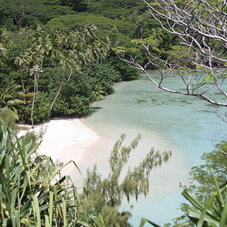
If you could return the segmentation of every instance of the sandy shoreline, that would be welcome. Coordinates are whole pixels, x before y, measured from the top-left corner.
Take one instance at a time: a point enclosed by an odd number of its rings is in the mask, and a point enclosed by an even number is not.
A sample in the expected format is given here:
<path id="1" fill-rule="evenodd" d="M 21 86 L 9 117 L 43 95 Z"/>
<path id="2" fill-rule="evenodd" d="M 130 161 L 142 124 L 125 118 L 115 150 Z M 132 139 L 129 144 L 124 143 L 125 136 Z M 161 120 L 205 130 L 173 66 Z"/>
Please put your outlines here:
<path id="1" fill-rule="evenodd" d="M 31 126 L 22 126 L 30 129 L 26 130 L 21 130 L 17 136 L 23 136 L 27 131 L 36 133 L 36 135 L 43 134 L 42 139 L 43 137 L 41 144 L 38 149 L 38 153 L 49 156 L 55 161 L 67 163 L 71 160 L 75 161 L 76 164 L 79 165 L 81 160 L 87 149 L 89 147 L 96 143 L 99 139 L 99 136 L 93 131 L 84 125 L 80 119 L 54 119 L 44 124 L 35 126 L 34 129 L 31 129 Z M 70 163 L 70 165 L 64 168 L 62 172 L 64 174 L 71 175 L 70 173 L 74 167 Z"/>
<path id="2" fill-rule="evenodd" d="M 92 167 L 95 163 L 99 163 L 99 171 L 105 176 L 108 172 L 108 160 L 110 152 L 112 149 L 113 145 L 117 139 L 112 135 L 113 139 L 107 138 L 103 135 L 99 136 L 92 130 L 84 119 L 55 119 L 44 124 L 35 126 L 32 130 L 30 125 L 25 127 L 30 127 L 29 131 L 33 131 L 37 135 L 43 131 L 43 139 L 38 151 L 40 153 L 51 157 L 54 162 L 61 162 L 66 163 L 73 159 L 78 166 L 84 175 L 87 168 Z M 160 137 L 154 133 L 148 133 L 144 132 L 146 135 L 144 135 L 135 152 L 132 153 L 132 157 L 129 163 L 133 166 L 139 162 L 141 158 L 145 156 L 149 149 L 153 147 L 162 151 L 166 150 L 170 150 L 174 151 L 172 156 L 168 162 L 163 164 L 161 168 L 152 169 L 151 176 L 150 188 L 152 188 L 152 192 L 150 195 L 151 199 L 159 198 L 165 195 L 171 194 L 173 192 L 179 191 L 179 182 L 183 182 L 183 184 L 188 184 L 188 173 L 190 169 L 185 161 L 180 149 L 174 146 L 171 142 L 166 140 L 164 137 Z M 80 175 L 74 165 L 71 164 L 63 168 L 62 173 L 64 175 L 70 175 L 74 179 L 78 179 Z M 128 136 L 127 142 L 131 141 L 136 136 L 136 129 L 129 128 L 125 131 Z M 19 132 L 19 136 L 20 136 L 26 133 L 26 129 Z M 118 126 L 116 130 L 119 130 Z M 113 128 L 111 130 L 115 132 Z"/>

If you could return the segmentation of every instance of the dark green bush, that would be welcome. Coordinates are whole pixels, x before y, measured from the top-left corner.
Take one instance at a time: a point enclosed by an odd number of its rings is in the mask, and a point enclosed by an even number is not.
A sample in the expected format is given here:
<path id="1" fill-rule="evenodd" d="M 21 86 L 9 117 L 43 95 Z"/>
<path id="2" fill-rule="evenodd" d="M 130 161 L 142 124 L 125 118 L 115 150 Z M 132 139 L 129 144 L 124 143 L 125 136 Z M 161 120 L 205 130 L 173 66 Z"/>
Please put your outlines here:
<path id="1" fill-rule="evenodd" d="M 112 66 L 108 63 L 101 64 L 97 63 L 93 63 L 89 68 L 87 72 L 88 75 L 91 79 L 92 90 L 94 91 L 95 99 L 98 100 L 102 97 L 110 94 L 114 92 L 113 87 L 113 82 L 117 82 L 121 81 L 121 77 L 120 73 L 116 70 L 115 70 L 113 66 Z"/>
<path id="2" fill-rule="evenodd" d="M 50 100 L 48 97 L 48 94 L 44 92 L 39 92 L 41 93 L 36 94 L 36 99 L 34 109 L 34 122 L 35 124 L 44 122 L 47 120 L 49 116 Z M 30 96 L 28 101 L 29 103 L 19 110 L 19 118 L 21 122 L 26 123 L 31 123 L 30 118 L 32 104 L 31 102 L 32 96 Z"/>
<path id="3" fill-rule="evenodd" d="M 122 61 L 116 56 L 112 56 L 107 60 L 112 63 L 110 64 L 113 65 L 115 69 L 116 70 L 120 72 L 122 80 L 128 81 L 131 80 L 138 79 L 140 76 L 140 71 L 136 70 L 135 69 L 130 67 L 125 63 Z"/>

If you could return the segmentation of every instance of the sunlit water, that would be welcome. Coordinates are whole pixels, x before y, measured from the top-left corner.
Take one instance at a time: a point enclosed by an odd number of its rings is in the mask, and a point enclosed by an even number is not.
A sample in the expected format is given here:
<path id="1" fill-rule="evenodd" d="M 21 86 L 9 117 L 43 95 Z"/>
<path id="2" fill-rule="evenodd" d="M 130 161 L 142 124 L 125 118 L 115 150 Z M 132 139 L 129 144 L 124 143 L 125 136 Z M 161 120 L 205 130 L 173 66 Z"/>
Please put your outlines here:
<path id="1" fill-rule="evenodd" d="M 128 204 L 124 199 L 122 203 L 122 209 L 131 211 L 133 215 L 131 219 L 132 226 L 139 226 L 141 217 L 145 217 L 161 225 L 168 222 L 172 222 L 172 219 L 182 214 L 179 208 L 181 203 L 185 202 L 181 194 L 182 189 L 179 186 L 179 181 L 188 186 L 188 180 L 190 168 L 201 163 L 201 157 L 204 152 L 209 152 L 213 150 L 215 145 L 221 141 L 227 139 L 227 131 L 226 125 L 216 115 L 206 102 L 193 98 L 164 92 L 154 87 L 150 81 L 144 77 L 139 80 L 128 82 L 122 82 L 115 85 L 115 94 L 108 96 L 103 100 L 94 104 L 96 111 L 84 121 L 101 136 L 101 140 L 93 148 L 90 152 L 94 153 L 93 161 L 98 163 L 99 170 L 107 177 L 108 159 L 113 143 L 119 138 L 122 133 L 126 133 L 128 142 L 133 139 L 137 133 L 141 133 L 143 137 L 135 152 L 133 152 L 130 161 L 130 165 L 136 165 L 142 157 L 144 157 L 151 147 L 160 150 L 172 150 L 173 154 L 169 162 L 154 170 L 151 175 L 150 182 L 150 194 L 146 197 L 141 196 L 137 202 L 133 200 Z M 177 78 L 171 78 L 166 82 L 169 87 L 177 87 L 182 86 Z M 130 204 L 134 206 L 130 210 Z M 88 163 L 90 167 L 93 162 Z M 83 166 L 84 170 L 87 165 Z M 128 170 L 125 168 L 124 173 Z"/>

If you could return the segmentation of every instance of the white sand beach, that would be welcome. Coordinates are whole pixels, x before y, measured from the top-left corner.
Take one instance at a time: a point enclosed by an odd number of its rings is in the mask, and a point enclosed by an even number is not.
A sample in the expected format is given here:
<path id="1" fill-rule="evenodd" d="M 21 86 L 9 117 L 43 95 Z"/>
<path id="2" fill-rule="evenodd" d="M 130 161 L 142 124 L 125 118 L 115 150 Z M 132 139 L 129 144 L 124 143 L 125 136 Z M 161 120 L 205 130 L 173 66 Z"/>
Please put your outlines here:
<path id="1" fill-rule="evenodd" d="M 71 160 L 75 161 L 76 164 L 79 165 L 81 159 L 86 151 L 86 149 L 94 144 L 99 140 L 99 136 L 94 132 L 83 124 L 80 119 L 54 119 L 44 124 L 35 126 L 32 130 L 31 126 L 26 126 L 29 130 L 21 130 L 17 136 L 23 136 L 27 131 L 36 133 L 36 135 L 43 134 L 42 139 L 41 145 L 39 146 L 38 151 L 40 154 L 44 154 L 51 157 L 55 161 L 67 163 Z M 63 174 L 70 175 L 70 173 L 74 167 L 71 163 L 70 165 L 64 168 L 62 172 Z"/>
<path id="2" fill-rule="evenodd" d="M 41 145 L 39 146 L 38 151 L 40 153 L 51 157 L 54 162 L 60 162 L 67 163 L 73 159 L 83 173 L 89 166 L 92 167 L 94 163 L 99 163 L 99 169 L 103 175 L 106 175 L 108 171 L 108 161 L 109 153 L 113 145 L 116 140 L 109 140 L 103 136 L 98 135 L 88 127 L 80 119 L 54 119 L 44 124 L 35 126 L 33 130 L 30 126 L 26 126 L 30 129 L 28 131 L 33 132 L 38 135 L 43 133 Z M 150 187 L 152 188 L 152 192 L 150 196 L 153 199 L 158 198 L 164 195 L 167 195 L 172 192 L 178 191 L 179 187 L 179 182 L 183 182 L 183 184 L 188 184 L 188 174 L 189 168 L 183 159 L 180 149 L 176 147 L 164 138 L 160 137 L 160 138 L 154 133 L 150 133 L 142 139 L 137 148 L 140 152 L 139 155 L 136 151 L 132 153 L 132 158 L 129 163 L 133 164 L 137 163 L 141 158 L 145 156 L 146 152 L 150 146 L 158 148 L 163 151 L 169 148 L 174 152 L 172 157 L 168 163 L 163 164 L 161 168 L 152 169 Z M 63 168 L 62 173 L 64 175 L 69 175 L 74 179 L 78 179 L 79 174 L 73 163 Z M 128 129 L 126 134 L 129 135 L 129 142 L 134 136 L 129 133 L 137 135 L 132 129 Z M 26 133 L 26 129 L 19 132 L 19 136 L 20 136 Z M 152 138 L 152 144 L 150 138 Z"/>

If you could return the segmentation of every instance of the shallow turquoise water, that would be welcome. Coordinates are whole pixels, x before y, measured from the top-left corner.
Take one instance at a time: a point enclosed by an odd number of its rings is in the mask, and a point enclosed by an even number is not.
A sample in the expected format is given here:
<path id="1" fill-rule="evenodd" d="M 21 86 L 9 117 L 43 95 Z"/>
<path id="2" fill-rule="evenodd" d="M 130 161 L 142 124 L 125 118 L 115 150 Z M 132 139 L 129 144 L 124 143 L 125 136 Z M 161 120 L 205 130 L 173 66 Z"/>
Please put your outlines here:
<path id="1" fill-rule="evenodd" d="M 122 133 L 127 134 L 130 141 L 137 133 L 143 133 L 143 138 L 137 150 L 130 161 L 131 165 L 137 163 L 139 159 L 144 156 L 151 146 L 160 150 L 166 149 L 174 151 L 169 164 L 164 164 L 160 169 L 156 169 L 151 177 L 151 188 L 150 193 L 146 198 L 141 197 L 138 202 L 132 201 L 134 207 L 132 211 L 133 216 L 131 222 L 134 226 L 138 226 L 141 217 L 145 217 L 156 222 L 161 225 L 168 222 L 181 214 L 179 207 L 180 203 L 184 201 L 178 185 L 180 181 L 188 185 L 188 173 L 191 167 L 197 165 L 201 164 L 201 155 L 205 152 L 213 151 L 215 144 L 227 139 L 227 126 L 220 120 L 207 103 L 196 98 L 188 97 L 164 92 L 154 87 L 150 81 L 143 76 L 140 80 L 128 82 L 123 82 L 115 85 L 115 94 L 109 96 L 99 102 L 95 103 L 96 111 L 91 116 L 86 119 L 88 123 L 101 137 L 113 142 L 117 140 Z M 111 150 L 109 146 L 111 143 L 97 145 L 96 149 L 105 151 L 105 158 L 99 162 L 100 169 L 105 175 L 106 171 L 108 154 Z M 167 82 L 169 87 L 182 86 L 176 78 L 172 78 Z M 124 201 L 121 209 L 129 209 L 129 205 Z"/>

